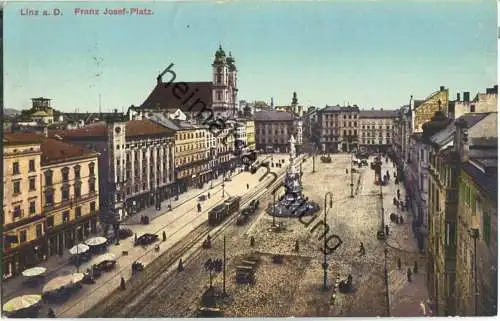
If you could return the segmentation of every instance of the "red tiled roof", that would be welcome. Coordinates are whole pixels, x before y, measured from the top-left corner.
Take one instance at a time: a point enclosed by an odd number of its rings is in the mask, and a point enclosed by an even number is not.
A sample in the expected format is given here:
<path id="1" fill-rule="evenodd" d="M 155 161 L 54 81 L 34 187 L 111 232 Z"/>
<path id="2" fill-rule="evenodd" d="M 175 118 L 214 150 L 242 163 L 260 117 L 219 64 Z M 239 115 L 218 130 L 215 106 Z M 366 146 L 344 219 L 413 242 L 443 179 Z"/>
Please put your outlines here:
<path id="1" fill-rule="evenodd" d="M 76 129 L 66 130 L 49 130 L 49 137 L 55 137 L 55 134 L 65 138 L 91 137 L 107 137 L 107 132 L 105 124 L 94 124 L 96 125 L 91 125 Z"/>
<path id="2" fill-rule="evenodd" d="M 131 120 L 126 123 L 126 137 L 145 136 L 168 134 L 174 136 L 174 131 L 158 124 L 150 120 Z M 96 124 L 94 125 L 90 125 L 82 128 L 69 130 L 54 130 L 49 132 L 49 137 L 56 137 L 56 135 L 67 139 L 85 137 L 96 137 L 107 138 L 107 129 L 105 124 Z"/>
<path id="3" fill-rule="evenodd" d="M 189 109 L 198 100 L 202 102 L 197 104 L 191 111 L 199 111 L 203 102 L 209 109 L 212 105 L 212 82 L 185 82 L 183 83 L 158 83 L 156 86 L 141 106 L 141 108 L 150 109 L 175 109 L 179 108 L 183 111 L 189 111 Z M 194 94 L 188 101 L 184 100 Z M 182 94 L 185 89 L 186 94 Z M 179 97 L 178 99 L 175 95 Z"/>
<path id="4" fill-rule="evenodd" d="M 61 141 L 57 139 L 49 138 L 43 138 L 41 145 L 42 157 L 41 159 L 42 165 L 52 164 L 62 162 L 93 157 L 95 157 L 99 154 L 88 150 L 76 145 L 66 143 Z"/>
<path id="5" fill-rule="evenodd" d="M 36 143 L 40 144 L 44 137 L 41 134 L 24 132 L 16 132 L 12 133 L 4 133 L 3 142 L 3 144 L 9 145 L 10 144 L 14 145 L 19 144 L 36 144 Z"/>
<path id="6" fill-rule="evenodd" d="M 166 134 L 175 135 L 174 131 L 168 128 L 162 126 L 150 120 L 131 120 L 126 123 L 126 137 L 143 136 L 155 135 Z"/>

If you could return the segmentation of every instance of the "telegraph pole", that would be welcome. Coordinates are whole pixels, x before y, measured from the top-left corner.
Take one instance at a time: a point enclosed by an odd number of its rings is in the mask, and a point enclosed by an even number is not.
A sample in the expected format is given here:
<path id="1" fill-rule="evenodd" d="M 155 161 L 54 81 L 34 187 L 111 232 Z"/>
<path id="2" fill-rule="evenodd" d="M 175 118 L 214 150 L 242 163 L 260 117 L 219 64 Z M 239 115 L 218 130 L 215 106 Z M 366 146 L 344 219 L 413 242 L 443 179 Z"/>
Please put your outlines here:
<path id="1" fill-rule="evenodd" d="M 224 251 L 223 256 L 223 295 L 225 296 L 227 295 L 226 290 L 226 239 L 224 234 L 223 241 L 223 247 Z"/>

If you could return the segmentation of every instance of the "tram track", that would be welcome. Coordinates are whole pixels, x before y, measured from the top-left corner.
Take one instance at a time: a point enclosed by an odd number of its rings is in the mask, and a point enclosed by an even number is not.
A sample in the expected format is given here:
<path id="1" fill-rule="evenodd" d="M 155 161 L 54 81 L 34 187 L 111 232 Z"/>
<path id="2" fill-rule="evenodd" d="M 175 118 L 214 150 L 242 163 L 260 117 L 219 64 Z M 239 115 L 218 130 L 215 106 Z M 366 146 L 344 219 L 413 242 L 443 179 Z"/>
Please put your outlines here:
<path id="1" fill-rule="evenodd" d="M 199 254 L 201 249 L 201 244 L 208 234 L 214 239 L 236 220 L 237 215 L 234 214 L 229 217 L 221 224 L 213 228 L 208 226 L 207 222 L 202 223 L 191 232 L 176 243 L 152 262 L 138 275 L 130 279 L 127 283 L 127 289 L 123 291 L 118 289 L 101 302 L 82 315 L 82 317 L 112 317 L 120 315 L 133 316 L 138 314 L 144 305 L 143 303 L 149 299 L 176 268 L 176 263 L 190 250 L 194 249 L 193 253 L 183 260 L 185 265 Z M 282 183 L 285 173 L 281 173 L 273 182 L 264 182 L 258 185 L 255 190 L 248 194 L 242 196 L 240 208 L 247 206 L 254 199 L 261 199 Z M 198 218 L 196 217 L 184 225 L 180 230 Z M 216 206 L 215 204 L 208 211 Z"/>

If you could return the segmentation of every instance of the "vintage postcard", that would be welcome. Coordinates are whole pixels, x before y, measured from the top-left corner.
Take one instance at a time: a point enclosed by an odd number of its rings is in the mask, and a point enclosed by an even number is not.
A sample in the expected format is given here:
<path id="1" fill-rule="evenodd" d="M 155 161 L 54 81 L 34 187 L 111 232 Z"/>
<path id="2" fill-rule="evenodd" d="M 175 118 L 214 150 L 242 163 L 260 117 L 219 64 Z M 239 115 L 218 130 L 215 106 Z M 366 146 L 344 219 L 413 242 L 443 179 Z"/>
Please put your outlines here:
<path id="1" fill-rule="evenodd" d="M 492 0 L 408 0 L 256 1 L 164 1 L 146 2 L 6 1 L 2 7 L 3 127 L 2 315 L 6 317 L 70 318 L 201 317 L 328 317 L 495 316 L 497 312 L 498 223 L 497 132 L 497 3 Z"/>

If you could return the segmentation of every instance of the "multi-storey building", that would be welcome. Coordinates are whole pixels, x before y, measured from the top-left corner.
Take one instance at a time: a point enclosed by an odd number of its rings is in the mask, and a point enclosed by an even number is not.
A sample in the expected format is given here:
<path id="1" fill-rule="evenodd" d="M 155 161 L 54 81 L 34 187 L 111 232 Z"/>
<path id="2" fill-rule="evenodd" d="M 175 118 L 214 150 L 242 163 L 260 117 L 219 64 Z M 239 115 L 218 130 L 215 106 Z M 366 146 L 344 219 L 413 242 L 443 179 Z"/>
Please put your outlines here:
<path id="1" fill-rule="evenodd" d="M 161 205 L 161 201 L 173 195 L 177 192 L 174 173 L 175 169 L 174 131 L 147 119 L 127 121 L 122 117 L 110 117 L 106 123 L 101 123 L 74 130 L 54 131 L 52 135 L 56 135 L 67 141 L 84 146 L 100 153 L 99 160 L 100 175 L 99 188 L 102 192 L 101 197 L 102 220 L 111 224 L 116 223 L 148 206 Z"/>
<path id="2" fill-rule="evenodd" d="M 283 111 L 268 110 L 270 111 L 262 111 L 255 113 L 254 117 L 256 132 L 256 148 L 269 153 L 274 152 L 288 152 L 289 146 L 289 140 L 292 134 L 295 138 L 297 143 L 297 151 L 299 154 L 302 141 L 302 121 L 290 113 Z"/>
<path id="3" fill-rule="evenodd" d="M 26 268 L 35 265 L 41 260 L 57 253 L 62 254 L 64 250 L 69 248 L 86 237 L 92 232 L 97 232 L 99 205 L 99 190 L 96 183 L 99 177 L 97 164 L 98 154 L 83 148 L 37 134 L 21 133 L 11 133 L 4 136 L 4 234 L 4 277 L 16 275 Z"/>
<path id="4" fill-rule="evenodd" d="M 96 233 L 98 229 L 99 214 L 99 186 L 98 153 L 55 139 L 47 138 L 42 141 L 42 157 L 41 161 L 43 174 L 42 179 L 42 203 L 46 220 L 47 255 L 61 255 L 64 251 L 81 242 L 92 233 Z"/>
<path id="5" fill-rule="evenodd" d="M 255 127 L 255 123 L 253 119 L 246 119 L 241 122 L 245 125 L 246 145 L 247 151 L 254 151 L 256 148 Z"/>
<path id="6" fill-rule="evenodd" d="M 343 107 L 340 109 L 339 122 L 339 131 L 342 151 L 350 151 L 358 147 L 359 134 L 359 108 L 356 104 L 352 106 Z"/>
<path id="7" fill-rule="evenodd" d="M 439 110 L 431 121 L 424 125 L 423 140 L 431 146 L 429 158 L 428 217 L 429 234 L 428 245 L 429 264 L 428 273 L 429 289 L 436 302 L 436 312 L 440 315 L 452 315 L 456 313 L 456 303 L 455 282 L 456 278 L 457 228 L 458 184 L 461 162 L 460 151 L 464 138 L 472 145 L 475 139 L 487 137 L 496 137 L 497 130 L 496 121 L 497 117 L 496 113 L 488 114 L 469 114 L 461 117 L 454 123 Z"/>
<path id="8" fill-rule="evenodd" d="M 462 166 L 459 177 L 458 223 L 457 230 L 457 277 L 456 292 L 457 314 L 464 316 L 493 316 L 497 314 L 498 242 L 498 218 L 497 214 L 498 202 L 498 161 L 497 157 L 498 149 L 496 141 L 478 144 L 477 140 L 469 151 L 463 144 L 459 148 L 462 159 Z"/>
<path id="9" fill-rule="evenodd" d="M 457 99 L 450 103 L 449 113 L 449 117 L 455 119 L 467 113 L 474 113 L 495 112 L 497 111 L 498 93 L 498 85 L 496 85 L 491 88 L 487 88 L 485 93 L 478 93 L 474 99 L 470 101 L 470 92 L 463 92 L 463 100 L 460 99 L 460 93 L 457 93 Z"/>
<path id="10" fill-rule="evenodd" d="M 318 115 L 317 119 L 316 128 L 311 129 L 315 134 L 316 140 L 319 144 L 320 150 L 324 153 L 328 153 L 335 152 L 339 150 L 339 144 L 341 143 L 340 124 L 342 118 L 340 112 L 341 108 L 338 104 L 337 106 L 328 106 L 318 111 Z"/>
<path id="11" fill-rule="evenodd" d="M 319 140 L 321 151 L 325 153 L 330 152 L 335 152 L 340 150 L 347 151 L 356 148 L 358 143 L 359 108 L 357 105 L 344 107 L 337 105 L 335 106 L 327 106 L 319 111 L 318 120 L 320 128 L 319 131 Z"/>
<path id="12" fill-rule="evenodd" d="M 358 139 L 360 148 L 365 148 L 372 151 L 386 151 L 392 147 L 393 139 L 393 134 L 394 120 L 397 116 L 397 111 L 380 109 L 375 111 L 372 107 L 372 110 L 361 110 L 359 113 L 359 135 Z"/>
<path id="13" fill-rule="evenodd" d="M 45 222 L 45 217 L 42 212 L 41 173 L 41 148 L 38 134 L 5 133 L 3 140 L 3 240 L 3 279 L 7 278 L 20 273 L 26 265 L 41 259 L 45 248 L 44 240 L 45 232 L 44 228 Z"/>

